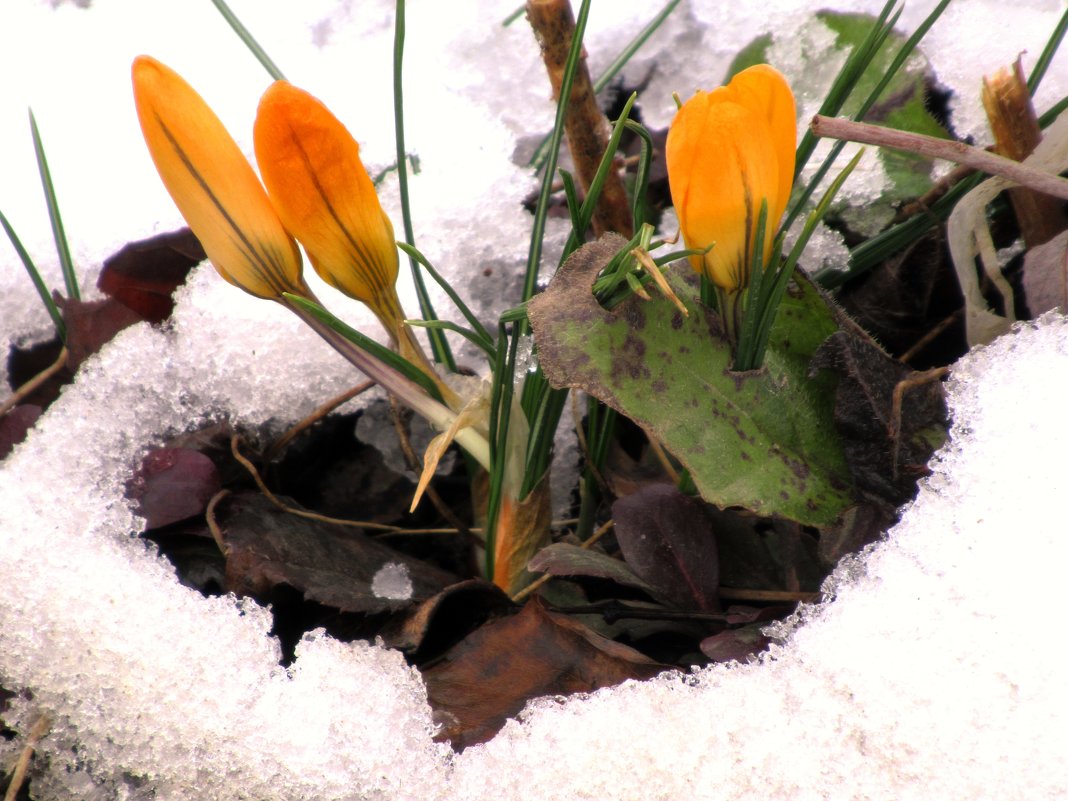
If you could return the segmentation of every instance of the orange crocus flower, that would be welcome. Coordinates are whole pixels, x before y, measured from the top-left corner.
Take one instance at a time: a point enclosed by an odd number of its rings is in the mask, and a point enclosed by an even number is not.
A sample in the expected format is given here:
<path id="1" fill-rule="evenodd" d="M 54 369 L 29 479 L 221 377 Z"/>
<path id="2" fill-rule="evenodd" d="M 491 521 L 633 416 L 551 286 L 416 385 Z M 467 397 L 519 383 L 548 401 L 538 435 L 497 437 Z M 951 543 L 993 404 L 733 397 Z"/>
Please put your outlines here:
<path id="1" fill-rule="evenodd" d="M 373 185 L 359 157 L 359 145 L 342 123 L 316 97 L 283 81 L 276 82 L 264 93 L 259 105 L 254 130 L 255 153 L 270 199 L 287 229 L 301 242 L 315 270 L 326 282 L 369 306 L 393 335 L 403 317 L 395 288 L 399 263 L 392 225 L 382 208 Z"/>
<path id="2" fill-rule="evenodd" d="M 747 287 L 755 245 L 754 240 L 762 200 L 766 200 L 768 210 L 763 255 L 765 266 L 771 254 L 775 230 L 783 214 L 792 189 L 796 142 L 796 117 L 794 97 L 783 75 L 765 63 L 741 71 L 725 86 L 697 94 L 681 106 L 670 127 L 666 147 L 666 161 L 672 199 L 687 248 L 710 251 L 689 257 L 692 267 L 722 289 L 733 292 Z"/>
<path id="3" fill-rule="evenodd" d="M 241 150 L 200 95 L 173 70 L 149 56 L 138 56 L 133 63 L 132 73 L 135 102 L 144 137 L 163 183 L 219 273 L 230 283 L 260 298 L 280 300 L 284 292 L 305 296 L 310 296 L 302 276 L 302 261 L 297 244 L 285 229 L 267 195 Z"/>

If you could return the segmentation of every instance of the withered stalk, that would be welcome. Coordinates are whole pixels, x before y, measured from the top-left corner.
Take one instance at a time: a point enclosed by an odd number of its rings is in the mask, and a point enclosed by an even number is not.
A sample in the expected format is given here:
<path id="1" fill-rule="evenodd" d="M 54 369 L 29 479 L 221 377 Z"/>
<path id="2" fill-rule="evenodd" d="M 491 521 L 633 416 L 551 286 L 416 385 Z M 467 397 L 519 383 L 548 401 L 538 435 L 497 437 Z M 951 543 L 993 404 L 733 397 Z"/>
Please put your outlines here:
<path id="1" fill-rule="evenodd" d="M 995 153 L 1015 161 L 1022 161 L 1030 155 L 1042 139 L 1041 131 L 1019 58 L 1011 68 L 1004 67 L 983 80 L 982 100 L 995 141 Z M 1047 242 L 1068 227 L 1068 221 L 1061 204 L 1054 198 L 1025 187 L 1014 187 L 1008 191 L 1024 241 L 1029 248 Z"/>
<path id="2" fill-rule="evenodd" d="M 954 141 L 838 118 L 815 115 L 809 126 L 816 137 L 828 137 L 878 146 L 951 161 L 992 175 L 996 175 L 1059 199 L 1068 200 L 1068 181 L 1056 175 L 1032 168 L 977 147 Z"/>
<path id="3" fill-rule="evenodd" d="M 584 191 L 588 191 L 607 146 L 610 135 L 609 123 L 598 105 L 583 50 L 575 73 L 565 119 L 565 131 L 579 181 Z M 569 0 L 528 0 L 526 7 L 528 18 L 537 38 L 552 86 L 554 99 L 559 99 L 565 67 L 575 29 L 575 20 Z M 630 239 L 633 233 L 633 222 L 623 182 L 617 170 L 610 170 L 592 217 L 592 227 L 596 235 L 611 231 Z"/>

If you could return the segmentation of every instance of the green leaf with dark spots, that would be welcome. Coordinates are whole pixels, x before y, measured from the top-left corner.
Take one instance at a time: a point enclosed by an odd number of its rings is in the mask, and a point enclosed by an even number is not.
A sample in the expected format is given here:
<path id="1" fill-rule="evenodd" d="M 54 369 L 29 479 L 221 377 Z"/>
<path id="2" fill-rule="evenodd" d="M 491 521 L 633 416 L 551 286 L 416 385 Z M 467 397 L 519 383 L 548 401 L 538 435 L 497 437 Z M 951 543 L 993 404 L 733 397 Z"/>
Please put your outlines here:
<path id="1" fill-rule="evenodd" d="M 666 446 L 688 470 L 703 498 L 721 507 L 741 506 L 763 515 L 776 515 L 810 525 L 829 525 L 854 501 L 852 484 L 833 423 L 834 376 L 808 377 L 808 363 L 816 348 L 838 328 L 833 313 L 817 290 L 805 281 L 787 293 L 773 327 L 764 369 L 745 373 L 730 372 L 731 353 L 716 315 L 698 303 L 698 290 L 688 267 L 667 274 L 671 285 L 691 313 L 685 317 L 662 296 L 648 302 L 633 297 L 609 312 L 599 305 L 590 290 L 597 274 L 626 241 L 610 234 L 574 253 L 560 269 L 547 290 L 528 304 L 540 365 L 553 386 L 580 388 L 638 423 Z"/>

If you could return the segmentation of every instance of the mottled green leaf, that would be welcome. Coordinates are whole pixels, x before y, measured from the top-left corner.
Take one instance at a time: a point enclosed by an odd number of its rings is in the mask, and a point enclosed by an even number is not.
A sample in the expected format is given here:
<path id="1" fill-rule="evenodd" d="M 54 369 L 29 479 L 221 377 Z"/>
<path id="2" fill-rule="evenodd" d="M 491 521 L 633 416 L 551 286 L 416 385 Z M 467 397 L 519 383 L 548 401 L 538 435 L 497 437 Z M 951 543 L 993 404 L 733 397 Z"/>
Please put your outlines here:
<path id="1" fill-rule="evenodd" d="M 580 388 L 638 423 L 670 449 L 690 473 L 703 498 L 719 506 L 741 506 L 763 515 L 777 515 L 810 525 L 828 525 L 853 502 L 852 485 L 832 419 L 834 378 L 827 375 L 808 377 L 808 363 L 816 348 L 838 328 L 833 314 L 817 290 L 806 282 L 787 292 L 772 330 L 764 369 L 740 374 L 729 370 L 731 355 L 716 315 L 700 305 L 688 267 L 667 276 L 691 314 L 684 316 L 668 301 L 658 296 L 648 303 L 634 297 L 607 312 L 590 292 L 595 275 L 626 242 L 611 234 L 573 254 L 561 268 L 546 291 L 530 302 L 529 312 L 541 366 L 552 385 Z"/>

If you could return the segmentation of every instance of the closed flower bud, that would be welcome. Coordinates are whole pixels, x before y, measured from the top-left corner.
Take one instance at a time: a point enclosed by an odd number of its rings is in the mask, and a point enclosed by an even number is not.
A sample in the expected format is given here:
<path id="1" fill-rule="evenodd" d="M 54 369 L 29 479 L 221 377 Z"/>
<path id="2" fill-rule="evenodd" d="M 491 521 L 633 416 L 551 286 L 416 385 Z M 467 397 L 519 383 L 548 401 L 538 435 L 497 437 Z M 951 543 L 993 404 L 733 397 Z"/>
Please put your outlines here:
<path id="1" fill-rule="evenodd" d="M 134 60 L 132 71 L 135 102 L 144 137 L 163 183 L 219 273 L 229 282 L 255 296 L 279 300 L 283 292 L 308 295 L 303 279 L 300 252 L 293 238 L 288 234 L 245 157 L 222 124 L 198 93 L 174 71 L 151 57 L 140 56 Z"/>
<path id="2" fill-rule="evenodd" d="M 756 65 L 737 74 L 727 85 L 708 92 L 699 92 L 682 105 L 671 125 L 666 143 L 666 160 L 672 199 L 687 248 L 709 252 L 689 257 L 692 267 L 725 291 L 733 292 L 747 287 L 762 200 L 767 202 L 766 234 L 762 256 L 765 265 L 770 257 L 776 228 L 784 212 L 792 188 L 796 142 L 796 116 L 794 98 L 785 78 L 769 65 Z"/>
<path id="3" fill-rule="evenodd" d="M 392 225 L 381 207 L 375 189 L 359 157 L 359 145 L 345 127 L 318 99 L 286 82 L 278 81 L 265 92 L 259 105 L 254 132 L 256 157 L 267 191 L 286 228 L 301 242 L 315 270 L 327 283 L 370 306 L 394 337 L 403 318 L 395 288 L 398 271 L 398 259 Z"/>

